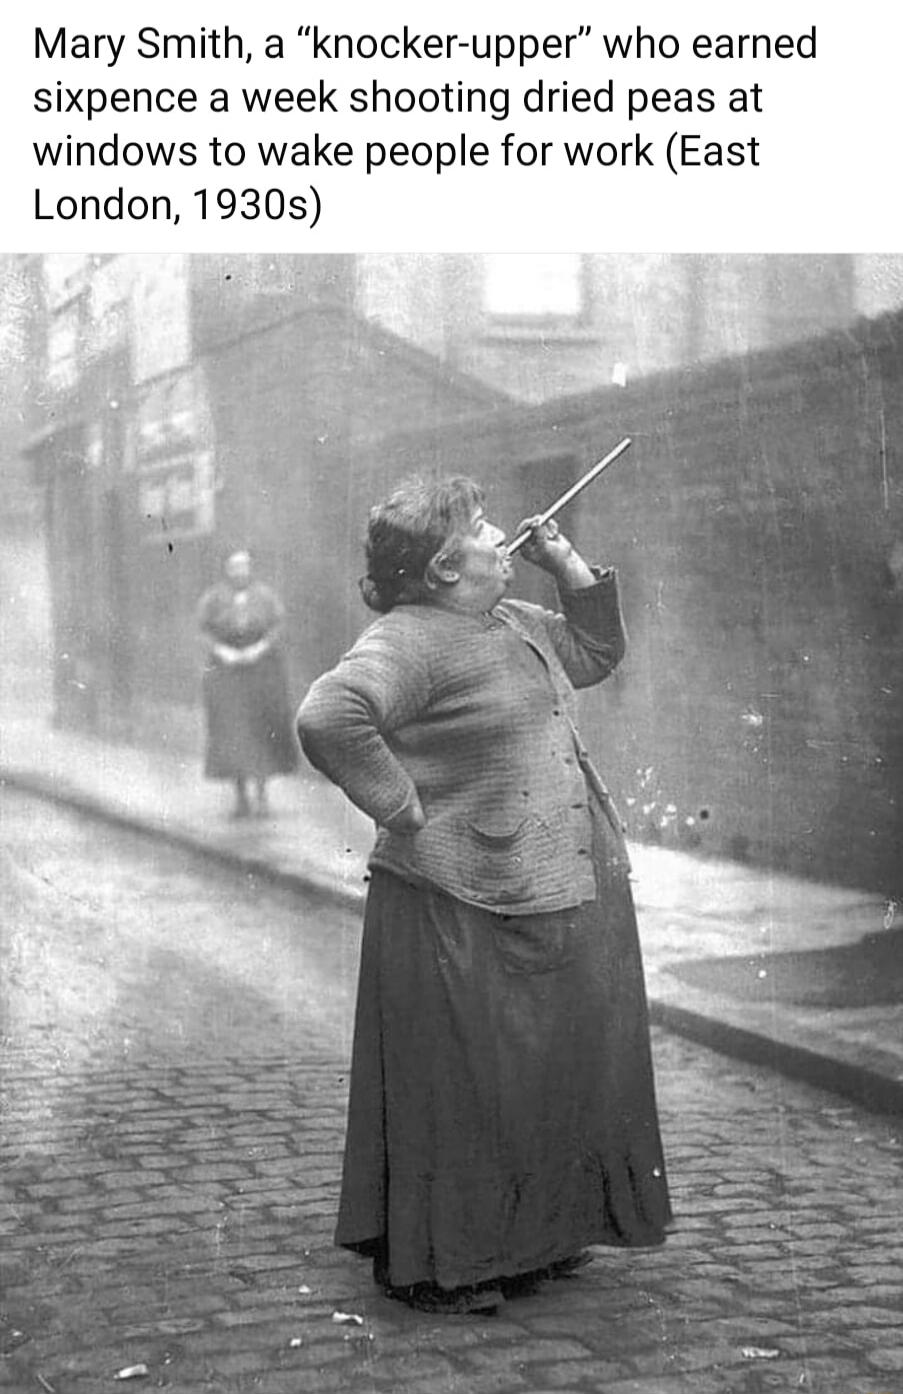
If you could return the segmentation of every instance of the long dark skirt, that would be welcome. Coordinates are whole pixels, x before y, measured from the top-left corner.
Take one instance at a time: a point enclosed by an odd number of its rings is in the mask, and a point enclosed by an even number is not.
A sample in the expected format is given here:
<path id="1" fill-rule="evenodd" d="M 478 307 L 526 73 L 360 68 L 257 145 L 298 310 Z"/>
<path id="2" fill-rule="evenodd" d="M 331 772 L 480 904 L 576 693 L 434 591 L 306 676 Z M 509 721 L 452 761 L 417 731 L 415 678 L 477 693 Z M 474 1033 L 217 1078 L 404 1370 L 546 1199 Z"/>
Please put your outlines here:
<path id="1" fill-rule="evenodd" d="M 272 649 L 258 663 L 244 667 L 208 666 L 203 675 L 203 693 L 207 725 L 205 776 L 216 779 L 262 778 L 291 772 L 297 767 L 298 755 L 284 663 L 280 653 Z"/>
<path id="2" fill-rule="evenodd" d="M 597 899 L 572 911 L 509 918 L 469 906 L 434 889 L 411 885 L 388 871 L 374 869 L 366 911 L 354 1042 L 346 1149 L 336 1243 L 386 1257 L 390 1283 L 401 1286 L 427 1281 L 449 1288 L 532 1271 L 591 1244 L 646 1246 L 661 1243 L 671 1215 L 654 1093 L 645 987 L 623 843 L 599 808 L 594 814 Z"/>

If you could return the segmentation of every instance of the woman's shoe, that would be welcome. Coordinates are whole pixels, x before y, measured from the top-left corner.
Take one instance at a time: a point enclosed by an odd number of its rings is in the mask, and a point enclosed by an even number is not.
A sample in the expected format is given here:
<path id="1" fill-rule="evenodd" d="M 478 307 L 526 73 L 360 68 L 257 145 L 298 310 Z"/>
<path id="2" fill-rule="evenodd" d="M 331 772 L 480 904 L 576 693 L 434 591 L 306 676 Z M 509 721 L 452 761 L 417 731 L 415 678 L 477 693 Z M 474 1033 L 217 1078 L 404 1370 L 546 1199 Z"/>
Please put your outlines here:
<path id="1" fill-rule="evenodd" d="M 593 1253 L 587 1249 L 550 1263 L 543 1272 L 545 1276 L 551 1279 L 570 1276 L 591 1264 L 594 1259 Z"/>
<path id="2" fill-rule="evenodd" d="M 514 1298 L 535 1295 L 540 1289 L 545 1281 L 571 1276 L 590 1264 L 593 1260 L 594 1256 L 588 1249 L 555 1261 L 544 1268 L 528 1271 L 501 1279 L 500 1284 L 505 1298 Z"/>
<path id="3" fill-rule="evenodd" d="M 495 1312 L 505 1301 L 500 1285 L 492 1284 L 482 1284 L 477 1286 L 443 1289 L 432 1284 L 418 1284 L 411 1287 L 389 1287 L 385 1289 L 387 1296 L 404 1302 L 416 1310 L 436 1315 L 489 1315 Z"/>
<path id="4" fill-rule="evenodd" d="M 506 1299 L 514 1299 L 536 1295 L 541 1290 L 546 1274 L 545 1270 L 533 1270 L 514 1275 L 505 1277 L 500 1280 L 500 1287 Z"/>

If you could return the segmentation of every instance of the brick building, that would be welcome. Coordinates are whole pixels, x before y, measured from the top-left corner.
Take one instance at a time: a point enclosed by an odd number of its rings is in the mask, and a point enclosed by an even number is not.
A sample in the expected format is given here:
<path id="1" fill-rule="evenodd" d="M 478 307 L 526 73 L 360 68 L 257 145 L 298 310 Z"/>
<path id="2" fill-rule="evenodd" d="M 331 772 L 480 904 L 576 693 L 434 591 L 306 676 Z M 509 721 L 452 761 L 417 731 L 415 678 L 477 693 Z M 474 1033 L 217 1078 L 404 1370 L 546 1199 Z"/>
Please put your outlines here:
<path id="1" fill-rule="evenodd" d="M 260 575 L 276 587 L 287 605 L 287 645 L 301 686 L 360 626 L 354 578 L 359 572 L 363 503 L 383 437 L 429 421 L 436 429 L 478 414 L 483 420 L 501 401 L 497 393 L 352 313 L 347 263 L 342 257 L 157 257 L 61 258 L 50 265 L 44 318 L 48 345 L 29 455 L 43 492 L 54 626 L 54 704 L 56 719 L 115 737 L 190 739 L 196 728 L 200 654 L 195 627 L 196 602 L 231 549 L 250 547 Z"/>
<path id="2" fill-rule="evenodd" d="M 903 305 L 903 257 L 894 255 L 682 254 L 575 253 L 538 255 L 366 255 L 355 258 L 356 298 L 360 312 L 451 364 L 524 401 L 537 402 L 696 363 L 771 348 L 848 326 L 864 315 L 872 316 Z"/>

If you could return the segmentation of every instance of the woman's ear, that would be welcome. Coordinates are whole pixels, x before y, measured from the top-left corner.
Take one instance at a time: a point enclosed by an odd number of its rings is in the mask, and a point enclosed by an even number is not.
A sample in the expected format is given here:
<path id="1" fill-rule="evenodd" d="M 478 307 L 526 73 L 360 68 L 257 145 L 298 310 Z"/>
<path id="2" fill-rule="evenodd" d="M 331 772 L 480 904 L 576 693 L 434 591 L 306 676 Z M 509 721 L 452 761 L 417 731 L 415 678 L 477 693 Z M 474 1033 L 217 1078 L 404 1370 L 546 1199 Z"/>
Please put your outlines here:
<path id="1" fill-rule="evenodd" d="M 453 561 L 446 552 L 440 551 L 430 561 L 426 569 L 425 580 L 428 587 L 435 589 L 440 585 L 453 585 L 460 579 L 460 572 Z"/>

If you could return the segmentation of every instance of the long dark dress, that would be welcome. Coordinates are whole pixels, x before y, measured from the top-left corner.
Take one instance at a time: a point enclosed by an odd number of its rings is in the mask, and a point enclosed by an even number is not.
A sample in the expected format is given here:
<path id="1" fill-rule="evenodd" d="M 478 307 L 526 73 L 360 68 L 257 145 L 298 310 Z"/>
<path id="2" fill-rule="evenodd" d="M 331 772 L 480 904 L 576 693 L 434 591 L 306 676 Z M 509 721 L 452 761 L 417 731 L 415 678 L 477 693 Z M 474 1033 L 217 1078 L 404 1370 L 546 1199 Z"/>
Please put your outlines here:
<path id="1" fill-rule="evenodd" d="M 228 666 L 211 653 L 204 668 L 202 686 L 207 728 L 207 739 L 204 772 L 211 779 L 265 778 L 294 771 L 299 759 L 283 655 L 275 643 L 256 663 Z M 198 625 L 210 639 L 230 647 L 245 648 L 274 633 L 282 617 L 281 606 L 270 588 L 253 582 L 240 601 L 226 583 L 212 587 L 201 600 Z"/>
<path id="2" fill-rule="evenodd" d="M 510 917 L 476 908 L 426 885 L 412 885 L 391 872 L 374 868 L 365 919 L 343 1181 L 336 1242 L 363 1253 L 384 1253 L 393 1286 L 430 1281 L 447 1288 L 529 1272 L 590 1245 L 656 1245 L 671 1217 L 655 1101 L 644 981 L 623 839 L 593 802 L 596 901 L 550 914 Z"/>

